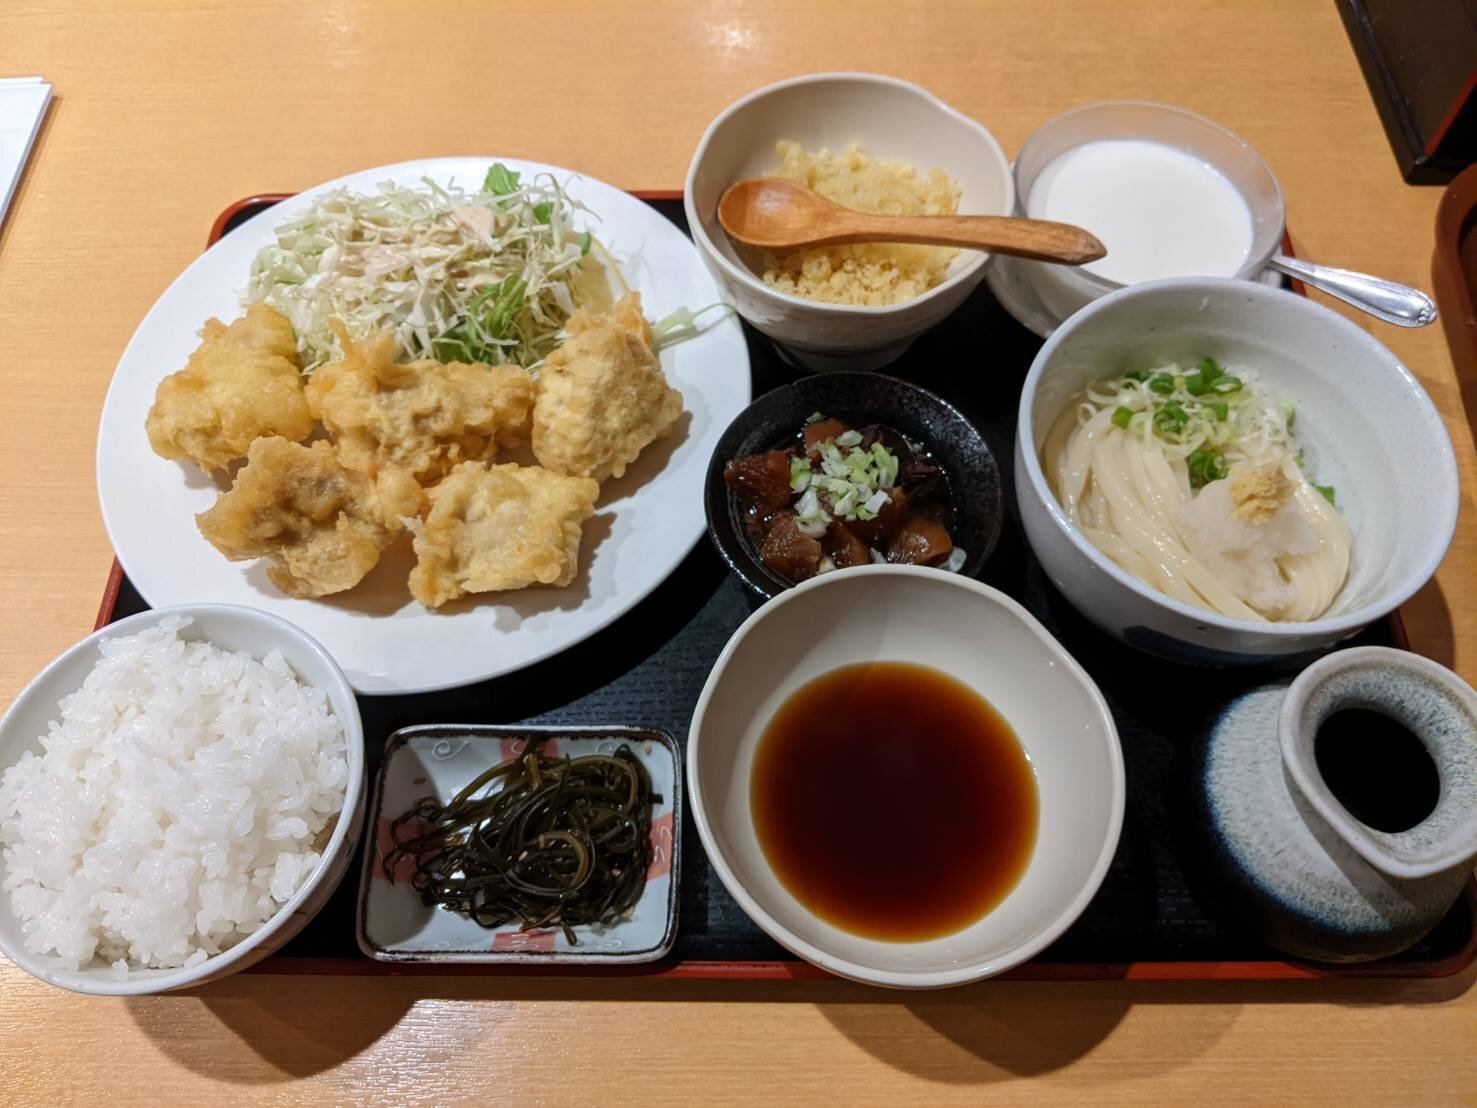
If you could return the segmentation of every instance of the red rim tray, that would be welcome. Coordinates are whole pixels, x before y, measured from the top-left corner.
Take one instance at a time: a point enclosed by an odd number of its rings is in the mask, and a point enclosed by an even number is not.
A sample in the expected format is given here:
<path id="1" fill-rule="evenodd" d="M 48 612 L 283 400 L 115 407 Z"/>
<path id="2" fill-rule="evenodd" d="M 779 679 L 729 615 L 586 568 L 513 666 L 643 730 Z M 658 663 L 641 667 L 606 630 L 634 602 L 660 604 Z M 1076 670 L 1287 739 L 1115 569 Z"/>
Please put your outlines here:
<path id="1" fill-rule="evenodd" d="M 1477 164 L 1457 176 L 1445 190 L 1437 212 L 1432 270 L 1433 286 L 1468 422 L 1477 431 Z"/>
<path id="2" fill-rule="evenodd" d="M 1280 981 L 1330 979 L 1427 979 L 1455 975 L 1477 961 L 1477 883 L 1469 883 L 1464 894 L 1475 925 L 1460 949 L 1441 958 L 1342 965 L 1325 965 L 1293 960 L 1074 962 L 1031 961 L 1000 976 L 1002 980 L 1047 981 L 1137 980 L 1142 981 Z M 743 961 L 676 961 L 629 967 L 537 966 L 390 965 L 361 957 L 334 958 L 272 956 L 246 972 L 275 974 L 484 976 L 489 975 L 519 975 L 653 977 L 694 980 L 792 980 L 828 978 L 829 973 L 801 960 Z M 222 211 L 213 224 L 206 245 L 213 245 L 245 210 L 286 200 L 291 193 L 265 193 L 243 198 Z M 115 559 L 107 579 L 95 625 L 98 629 L 112 621 L 124 577 L 121 565 Z M 678 201 L 683 193 L 670 190 L 632 190 L 635 196 L 648 201 Z M 1398 646 L 1408 650 L 1408 641 L 1399 611 L 1389 617 L 1391 637 Z M 1469 185 L 1464 227 L 1476 222 L 1477 187 Z M 1293 290 L 1305 295 L 1301 283 L 1293 281 Z M 1291 240 L 1284 238 L 1284 251 L 1291 253 Z M 1471 297 L 1477 290 L 1464 287 L 1463 291 Z M 1441 257 L 1438 252 L 1438 288 Z"/>

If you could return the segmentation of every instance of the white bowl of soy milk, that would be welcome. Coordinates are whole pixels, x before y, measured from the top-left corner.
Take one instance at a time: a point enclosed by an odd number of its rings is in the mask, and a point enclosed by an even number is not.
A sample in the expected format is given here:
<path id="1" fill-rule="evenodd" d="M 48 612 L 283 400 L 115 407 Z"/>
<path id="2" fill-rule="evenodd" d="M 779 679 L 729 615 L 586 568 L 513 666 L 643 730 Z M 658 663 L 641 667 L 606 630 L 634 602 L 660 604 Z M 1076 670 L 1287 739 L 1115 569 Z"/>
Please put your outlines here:
<path id="1" fill-rule="evenodd" d="M 1132 284 L 1174 277 L 1217 277 L 1257 279 L 1281 244 L 1286 213 L 1279 185 L 1263 159 L 1244 140 L 1208 119 L 1169 105 L 1139 101 L 1107 101 L 1090 104 L 1055 117 L 1037 130 L 1022 148 L 1014 165 L 1018 214 L 1079 225 L 1095 234 L 1108 249 L 1106 257 L 1078 268 L 1020 261 L 1020 275 L 1059 322 L 1102 295 Z"/>

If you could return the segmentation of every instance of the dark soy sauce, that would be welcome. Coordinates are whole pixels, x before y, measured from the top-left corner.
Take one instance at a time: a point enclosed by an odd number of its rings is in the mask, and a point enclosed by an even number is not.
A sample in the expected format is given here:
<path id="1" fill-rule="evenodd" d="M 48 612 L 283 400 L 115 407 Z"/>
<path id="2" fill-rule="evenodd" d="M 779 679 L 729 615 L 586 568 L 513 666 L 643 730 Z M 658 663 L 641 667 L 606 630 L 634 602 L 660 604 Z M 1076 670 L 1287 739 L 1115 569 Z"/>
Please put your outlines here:
<path id="1" fill-rule="evenodd" d="M 1349 813 L 1372 829 L 1392 833 L 1407 830 L 1424 820 L 1434 810 L 1440 793 L 1440 780 L 1436 766 L 1422 741 L 1407 728 L 1383 713 L 1363 708 L 1347 708 L 1331 714 L 1315 735 L 1315 761 L 1328 788 Z"/>
<path id="2" fill-rule="evenodd" d="M 917 942 L 957 932 L 992 910 L 1015 887 L 1035 850 L 1039 804 L 1033 770 L 1011 727 L 989 703 L 964 684 L 930 667 L 881 661 L 838 668 L 800 687 L 780 708 L 759 741 L 751 778 L 751 808 L 760 845 L 783 885 L 811 911 L 839 928 L 873 939 Z"/>

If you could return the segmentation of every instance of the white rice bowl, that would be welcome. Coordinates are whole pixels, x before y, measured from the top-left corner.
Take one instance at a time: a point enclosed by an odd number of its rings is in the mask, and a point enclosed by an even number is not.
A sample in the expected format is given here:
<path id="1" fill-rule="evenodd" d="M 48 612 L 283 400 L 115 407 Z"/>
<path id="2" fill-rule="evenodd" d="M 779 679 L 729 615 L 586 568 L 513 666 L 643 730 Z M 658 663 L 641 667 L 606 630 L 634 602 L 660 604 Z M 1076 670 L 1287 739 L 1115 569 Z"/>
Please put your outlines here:
<path id="1" fill-rule="evenodd" d="M 26 950 L 67 971 L 107 962 L 119 978 L 139 970 L 191 969 L 253 935 L 298 893 L 319 866 L 341 812 L 352 777 L 345 727 L 324 691 L 302 682 L 275 648 L 260 658 L 180 635 L 192 620 L 168 614 L 132 634 L 106 636 L 97 642 L 95 663 L 80 688 L 61 699 L 47 733 L 0 776 L 0 889 L 20 926 Z"/>

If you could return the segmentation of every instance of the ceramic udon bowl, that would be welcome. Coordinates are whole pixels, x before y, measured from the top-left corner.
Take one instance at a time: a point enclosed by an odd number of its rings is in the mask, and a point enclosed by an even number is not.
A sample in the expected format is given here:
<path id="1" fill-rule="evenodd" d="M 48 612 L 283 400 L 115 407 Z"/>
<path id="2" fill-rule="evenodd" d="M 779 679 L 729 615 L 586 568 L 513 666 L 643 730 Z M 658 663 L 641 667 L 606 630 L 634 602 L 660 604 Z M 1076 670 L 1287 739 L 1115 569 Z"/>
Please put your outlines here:
<path id="1" fill-rule="evenodd" d="M 276 648 L 302 682 L 325 693 L 332 710 L 344 726 L 348 768 L 345 799 L 319 862 L 295 894 L 267 922 L 241 942 L 191 968 L 136 970 L 120 977 L 98 958 L 75 971 L 58 966 L 57 960 L 28 951 L 8 893 L 0 893 L 0 951 L 33 976 L 71 991 L 96 995 L 138 995 L 198 986 L 244 969 L 278 950 L 307 924 L 336 890 L 352 859 L 361 834 L 366 784 L 362 723 L 354 693 L 340 667 L 318 642 L 293 624 L 264 612 L 236 605 L 200 604 L 146 611 L 111 624 L 75 644 L 46 667 L 18 696 L 0 722 L 0 774 L 28 751 L 41 753 L 39 737 L 47 733 L 49 721 L 57 718 L 60 699 L 79 688 L 97 660 L 100 640 L 139 632 L 171 615 L 188 617 L 192 622 L 179 633 L 186 640 L 206 639 L 222 649 L 246 652 L 259 659 Z"/>
<path id="2" fill-rule="evenodd" d="M 688 798 L 705 850 L 724 885 L 753 920 L 781 945 L 833 974 L 900 989 L 958 985 L 1002 972 L 1039 953 L 1069 927 L 1096 893 L 1117 846 L 1124 811 L 1125 779 L 1118 734 L 1108 707 L 1092 679 L 1026 610 L 1000 591 L 962 576 L 917 567 L 876 565 L 825 575 L 783 592 L 755 612 L 731 638 L 710 674 L 695 709 L 687 747 Z M 773 714 L 798 687 L 842 665 L 881 660 L 925 664 L 947 673 L 985 697 L 1011 725 L 1031 762 L 1038 790 L 1039 820 L 1035 849 L 1023 876 L 1001 903 L 975 923 L 951 935 L 920 942 L 890 942 L 860 937 L 820 919 L 781 884 L 757 840 L 750 805 L 750 780 L 756 748 Z"/>
<path id="3" fill-rule="evenodd" d="M 754 91 L 726 108 L 705 131 L 694 153 L 685 183 L 684 206 L 691 233 L 704 261 L 742 317 L 778 343 L 789 357 L 808 369 L 876 369 L 892 361 L 916 338 L 958 307 L 983 278 L 988 254 L 967 250 L 957 253 L 942 284 L 901 304 L 879 307 L 828 304 L 772 290 L 742 259 L 716 219 L 721 193 L 740 179 L 772 174 L 779 164 L 778 141 L 795 140 L 811 152 L 827 149 L 836 154 L 855 142 L 878 158 L 901 160 L 921 171 L 940 167 L 961 186 L 960 214 L 1008 215 L 1014 206 L 1014 187 L 1006 155 L 988 130 L 916 85 L 890 77 L 861 73 L 823 73 L 782 81 Z"/>
<path id="4" fill-rule="evenodd" d="M 1040 348 L 1019 398 L 1015 490 L 1027 538 L 1053 583 L 1086 617 L 1127 643 L 1171 659 L 1213 665 L 1290 661 L 1324 650 L 1394 610 L 1428 581 L 1443 558 L 1454 532 L 1459 502 L 1458 476 L 1452 446 L 1440 415 L 1415 377 L 1388 349 L 1342 316 L 1301 296 L 1245 281 L 1216 278 L 1182 278 L 1136 285 L 1104 296 L 1073 316 Z M 1048 486 L 1039 457 L 1041 443 L 1065 404 L 1089 382 L 1174 361 L 1187 365 L 1206 355 L 1257 369 L 1272 392 L 1296 405 L 1296 434 L 1319 484 L 1332 484 L 1353 536 L 1349 578 L 1324 617 L 1308 622 L 1255 622 L 1225 617 L 1172 599 L 1122 570 L 1088 541 L 1068 519 Z"/>

